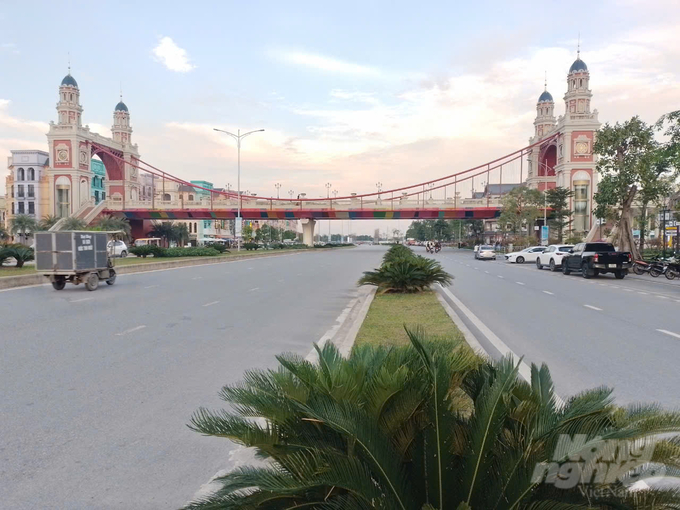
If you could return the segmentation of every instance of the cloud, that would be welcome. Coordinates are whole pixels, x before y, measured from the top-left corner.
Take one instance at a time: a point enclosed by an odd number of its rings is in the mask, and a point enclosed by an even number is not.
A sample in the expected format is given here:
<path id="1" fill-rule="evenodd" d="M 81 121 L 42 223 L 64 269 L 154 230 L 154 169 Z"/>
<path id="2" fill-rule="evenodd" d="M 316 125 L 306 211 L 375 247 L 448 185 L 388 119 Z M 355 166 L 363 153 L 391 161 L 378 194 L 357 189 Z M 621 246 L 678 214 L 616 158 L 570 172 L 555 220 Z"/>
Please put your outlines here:
<path id="1" fill-rule="evenodd" d="M 159 43 L 152 51 L 156 60 L 160 62 L 168 69 L 172 71 L 185 73 L 193 70 L 197 67 L 189 61 L 189 57 L 186 51 L 178 46 L 171 38 L 166 36 L 160 38 Z"/>
<path id="2" fill-rule="evenodd" d="M 345 61 L 331 57 L 317 54 L 298 51 L 275 51 L 271 54 L 278 60 L 285 63 L 308 68 L 320 71 L 340 74 L 361 75 L 371 75 L 376 76 L 380 74 L 379 70 L 375 68 L 350 62 Z"/>
<path id="3" fill-rule="evenodd" d="M 20 54 L 20 52 L 16 44 L 14 43 L 0 43 L 0 52 L 10 53 L 15 54 Z"/>

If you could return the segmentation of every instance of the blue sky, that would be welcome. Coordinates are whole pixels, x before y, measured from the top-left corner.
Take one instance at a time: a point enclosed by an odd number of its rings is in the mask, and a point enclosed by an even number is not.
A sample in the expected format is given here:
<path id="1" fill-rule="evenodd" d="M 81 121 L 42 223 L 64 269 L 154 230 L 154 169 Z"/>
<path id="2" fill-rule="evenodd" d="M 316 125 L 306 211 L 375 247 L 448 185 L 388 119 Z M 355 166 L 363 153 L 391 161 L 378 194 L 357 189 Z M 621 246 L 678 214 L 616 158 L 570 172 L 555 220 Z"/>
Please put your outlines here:
<path id="1" fill-rule="evenodd" d="M 80 86 L 84 122 L 110 136 L 111 117 L 121 84 L 142 158 L 186 179 L 205 178 L 221 185 L 234 180 L 234 145 L 209 131 L 212 126 L 268 130 L 244 143 L 244 186 L 263 194 L 274 194 L 274 181 L 312 196 L 324 193 L 323 183 L 331 181 L 341 194 L 371 190 L 377 178 L 388 188 L 466 168 L 522 146 L 532 134 L 535 102 L 542 89 L 544 70 L 561 115 L 566 72 L 574 58 L 577 35 L 581 32 L 583 57 L 592 72 L 593 106 L 599 109 L 601 121 L 619 121 L 637 113 L 650 122 L 680 104 L 680 56 L 675 37 L 680 15 L 675 1 L 606 0 L 572 7 L 562 2 L 352 2 L 158 2 L 0 1 L 0 157 L 13 148 L 45 148 L 46 123 L 54 119 L 58 85 L 66 70 L 69 51 L 73 74 Z"/>

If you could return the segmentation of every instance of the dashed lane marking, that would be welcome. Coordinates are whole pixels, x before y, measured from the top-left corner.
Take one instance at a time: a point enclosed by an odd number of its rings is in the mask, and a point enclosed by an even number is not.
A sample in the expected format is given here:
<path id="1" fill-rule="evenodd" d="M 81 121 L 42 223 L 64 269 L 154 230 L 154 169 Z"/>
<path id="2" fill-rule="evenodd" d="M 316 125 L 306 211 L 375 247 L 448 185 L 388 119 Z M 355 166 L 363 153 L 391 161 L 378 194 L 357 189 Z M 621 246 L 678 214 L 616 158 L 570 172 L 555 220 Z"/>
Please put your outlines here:
<path id="1" fill-rule="evenodd" d="M 142 329 L 146 328 L 146 325 L 142 325 L 132 328 L 129 329 L 122 332 L 116 333 L 116 336 L 123 336 L 133 332 L 138 331 Z"/>
<path id="2" fill-rule="evenodd" d="M 201 306 L 205 307 L 208 307 L 219 303 L 221 301 L 215 301 L 207 303 Z"/>
<path id="3" fill-rule="evenodd" d="M 555 294 L 549 291 L 546 290 L 542 291 L 542 292 L 548 295 L 553 295 Z"/>
<path id="4" fill-rule="evenodd" d="M 522 282 L 515 282 L 516 284 L 524 286 L 525 284 Z"/>
<path id="5" fill-rule="evenodd" d="M 673 337 L 678 338 L 680 339 L 680 334 L 679 334 L 669 331 L 662 329 L 657 329 L 657 331 Z"/>
<path id="6" fill-rule="evenodd" d="M 199 280 L 204 278 L 202 276 L 198 276 L 191 279 L 194 280 Z"/>
<path id="7" fill-rule="evenodd" d="M 498 279 L 499 278 L 503 279 L 504 277 L 502 275 L 498 275 Z"/>
<path id="8" fill-rule="evenodd" d="M 602 309 L 591 305 L 585 304 L 583 306 L 590 309 L 597 311 L 602 311 Z"/>
<path id="9" fill-rule="evenodd" d="M 159 287 L 159 285 L 148 285 L 150 286 L 145 286 L 144 289 L 150 289 Z"/>
<path id="10" fill-rule="evenodd" d="M 638 291 L 639 294 L 644 295 L 648 295 L 648 293 L 644 292 Z"/>
<path id="11" fill-rule="evenodd" d="M 255 287 L 257 288 L 253 288 L 248 291 L 251 292 L 259 290 L 259 287 Z"/>

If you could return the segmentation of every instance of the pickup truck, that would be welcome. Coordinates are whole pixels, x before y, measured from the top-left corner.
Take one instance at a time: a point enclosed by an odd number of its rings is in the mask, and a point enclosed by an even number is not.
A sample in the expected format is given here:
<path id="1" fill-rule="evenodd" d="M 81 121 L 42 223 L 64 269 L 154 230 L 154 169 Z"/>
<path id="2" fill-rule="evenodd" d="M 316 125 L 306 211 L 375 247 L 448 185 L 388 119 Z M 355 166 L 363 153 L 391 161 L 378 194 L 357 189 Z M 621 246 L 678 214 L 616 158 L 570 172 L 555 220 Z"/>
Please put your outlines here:
<path id="1" fill-rule="evenodd" d="M 581 271 L 583 278 L 590 278 L 599 274 L 613 273 L 617 279 L 623 279 L 627 274 L 629 269 L 632 265 L 632 255 L 628 252 L 617 252 L 611 243 L 599 242 L 592 242 L 590 243 L 579 243 L 564 256 L 562 260 L 562 270 L 563 274 L 568 275 L 573 271 Z"/>

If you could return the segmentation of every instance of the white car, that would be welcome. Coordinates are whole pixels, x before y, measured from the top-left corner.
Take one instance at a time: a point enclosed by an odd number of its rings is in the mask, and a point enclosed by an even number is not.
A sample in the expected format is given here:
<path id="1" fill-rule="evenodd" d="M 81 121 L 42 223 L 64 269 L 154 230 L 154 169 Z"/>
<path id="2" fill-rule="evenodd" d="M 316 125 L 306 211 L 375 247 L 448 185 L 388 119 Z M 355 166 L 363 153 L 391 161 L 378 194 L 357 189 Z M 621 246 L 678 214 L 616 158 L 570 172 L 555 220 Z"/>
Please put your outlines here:
<path id="1" fill-rule="evenodd" d="M 496 254 L 493 246 L 485 245 L 481 245 L 475 253 L 475 259 L 485 260 L 484 259 L 496 260 Z"/>
<path id="2" fill-rule="evenodd" d="M 533 262 L 538 258 L 539 254 L 546 250 L 546 246 L 534 246 L 525 249 L 521 251 L 509 253 L 505 255 L 506 261 L 519 264 L 523 264 L 525 262 Z"/>
<path id="3" fill-rule="evenodd" d="M 536 258 L 536 265 L 538 269 L 543 269 L 544 266 L 548 266 L 551 272 L 557 271 L 559 267 L 561 267 L 563 257 L 573 248 L 573 245 L 551 245 Z"/>
<path id="4" fill-rule="evenodd" d="M 119 257 L 123 258 L 127 257 L 128 253 L 128 249 L 127 245 L 123 241 L 117 240 L 112 240 L 108 242 L 107 247 L 109 254 L 114 257 Z"/>

